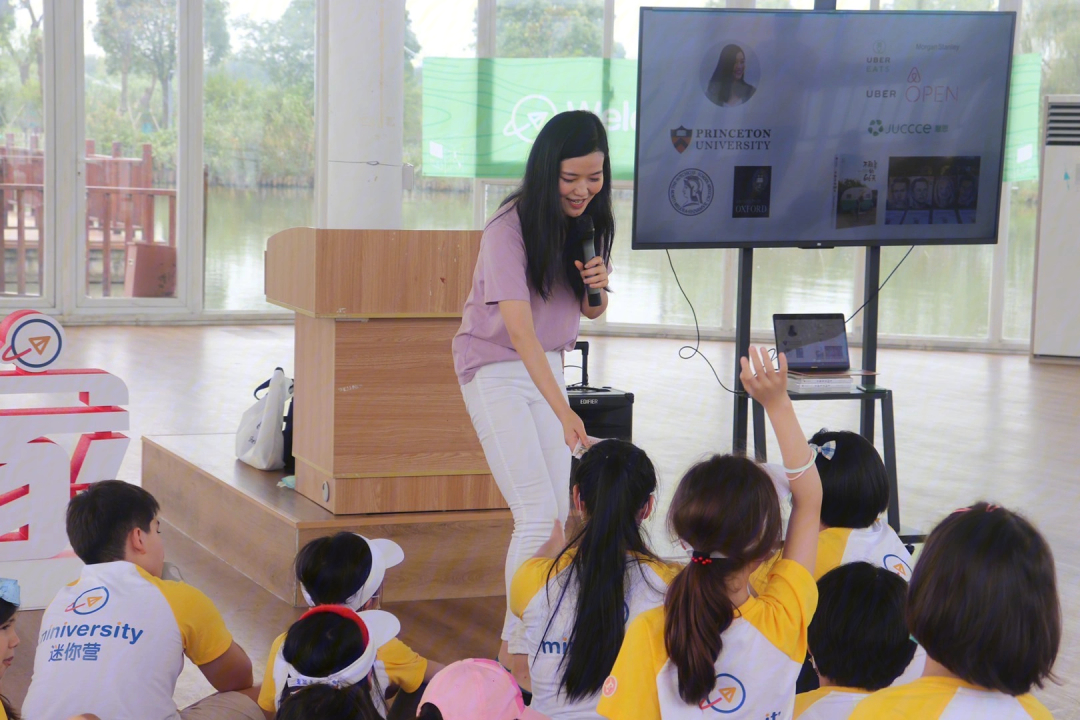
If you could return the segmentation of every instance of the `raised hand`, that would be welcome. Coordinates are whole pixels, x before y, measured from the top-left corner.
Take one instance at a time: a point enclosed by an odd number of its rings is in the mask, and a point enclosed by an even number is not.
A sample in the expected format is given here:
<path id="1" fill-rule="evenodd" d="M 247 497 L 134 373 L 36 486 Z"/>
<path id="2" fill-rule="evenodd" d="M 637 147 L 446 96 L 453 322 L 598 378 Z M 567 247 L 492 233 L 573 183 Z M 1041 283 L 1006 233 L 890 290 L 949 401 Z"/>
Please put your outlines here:
<path id="1" fill-rule="evenodd" d="M 777 400 L 789 400 L 787 392 L 787 367 L 786 356 L 782 353 L 778 353 L 778 368 L 774 369 L 766 347 L 750 347 L 748 357 L 740 358 L 741 371 L 740 380 L 750 396 L 768 410 Z"/>

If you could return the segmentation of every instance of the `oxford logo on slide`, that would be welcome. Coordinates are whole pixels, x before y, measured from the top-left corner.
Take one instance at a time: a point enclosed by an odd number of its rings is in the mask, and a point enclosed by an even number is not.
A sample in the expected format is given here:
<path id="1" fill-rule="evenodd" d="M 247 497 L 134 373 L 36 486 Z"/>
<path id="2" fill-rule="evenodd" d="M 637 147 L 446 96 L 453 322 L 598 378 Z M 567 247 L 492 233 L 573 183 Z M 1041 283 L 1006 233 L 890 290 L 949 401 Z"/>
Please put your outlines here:
<path id="1" fill-rule="evenodd" d="M 108 589 L 102 585 L 83 592 L 74 602 L 65 609 L 65 612 L 72 612 L 78 615 L 87 615 L 92 614 L 100 610 L 106 606 L 110 596 Z"/>
<path id="2" fill-rule="evenodd" d="M 700 710 L 710 709 L 719 714 L 731 714 L 742 708 L 746 700 L 746 692 L 743 683 L 733 675 L 726 673 L 716 675 L 716 683 L 714 688 L 706 699 L 699 704 Z"/>

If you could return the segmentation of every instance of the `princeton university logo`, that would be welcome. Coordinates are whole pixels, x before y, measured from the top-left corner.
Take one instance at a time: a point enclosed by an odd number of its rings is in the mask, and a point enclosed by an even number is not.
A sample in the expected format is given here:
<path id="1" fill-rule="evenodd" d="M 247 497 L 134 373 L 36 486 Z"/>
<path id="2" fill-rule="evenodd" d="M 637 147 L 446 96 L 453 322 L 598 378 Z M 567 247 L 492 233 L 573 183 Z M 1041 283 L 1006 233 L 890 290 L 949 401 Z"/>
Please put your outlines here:
<path id="1" fill-rule="evenodd" d="M 693 130 L 681 126 L 670 131 L 671 140 L 675 149 L 681 154 L 688 148 L 693 134 Z"/>

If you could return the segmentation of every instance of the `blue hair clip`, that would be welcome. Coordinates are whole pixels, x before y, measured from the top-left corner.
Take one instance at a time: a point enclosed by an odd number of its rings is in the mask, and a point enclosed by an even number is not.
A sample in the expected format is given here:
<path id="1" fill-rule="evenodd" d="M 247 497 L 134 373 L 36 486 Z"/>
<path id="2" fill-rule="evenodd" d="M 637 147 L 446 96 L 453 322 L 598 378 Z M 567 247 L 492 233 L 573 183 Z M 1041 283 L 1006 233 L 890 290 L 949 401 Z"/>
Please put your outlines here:
<path id="1" fill-rule="evenodd" d="M 817 448 L 819 454 L 827 460 L 831 460 L 834 458 L 836 450 L 836 440 L 830 440 L 822 445 L 818 446 L 811 443 L 811 446 Z"/>
<path id="2" fill-rule="evenodd" d="M 16 579 L 0 578 L 0 598 L 16 606 L 20 606 L 20 587 Z"/>

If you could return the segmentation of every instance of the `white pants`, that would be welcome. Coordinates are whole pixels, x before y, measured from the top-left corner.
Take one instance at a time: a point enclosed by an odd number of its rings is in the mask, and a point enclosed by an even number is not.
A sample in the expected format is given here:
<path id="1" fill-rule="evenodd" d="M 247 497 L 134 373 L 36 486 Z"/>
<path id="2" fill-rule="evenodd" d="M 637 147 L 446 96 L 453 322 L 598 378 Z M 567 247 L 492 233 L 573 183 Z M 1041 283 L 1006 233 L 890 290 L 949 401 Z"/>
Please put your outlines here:
<path id="1" fill-rule="evenodd" d="M 495 481 L 512 512 L 515 524 L 505 563 L 505 582 L 508 599 L 513 573 L 549 538 L 556 518 L 565 523 L 569 510 L 570 451 L 565 442 L 560 422 L 531 379 L 522 361 L 493 363 L 480 368 L 471 382 L 462 387 L 463 396 Z M 528 651 L 522 622 L 507 610 L 501 637 L 508 642 L 510 653 L 526 655 Z M 561 352 L 550 352 L 545 354 L 559 386 L 565 387 Z"/>

